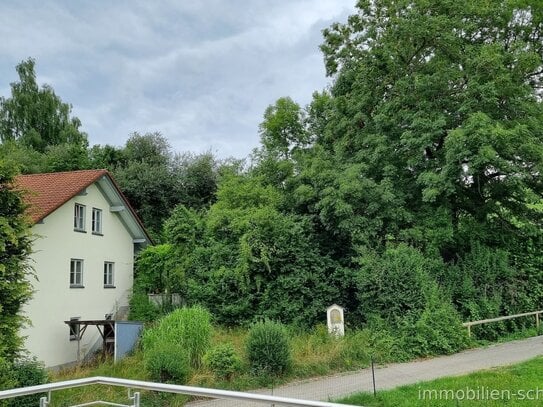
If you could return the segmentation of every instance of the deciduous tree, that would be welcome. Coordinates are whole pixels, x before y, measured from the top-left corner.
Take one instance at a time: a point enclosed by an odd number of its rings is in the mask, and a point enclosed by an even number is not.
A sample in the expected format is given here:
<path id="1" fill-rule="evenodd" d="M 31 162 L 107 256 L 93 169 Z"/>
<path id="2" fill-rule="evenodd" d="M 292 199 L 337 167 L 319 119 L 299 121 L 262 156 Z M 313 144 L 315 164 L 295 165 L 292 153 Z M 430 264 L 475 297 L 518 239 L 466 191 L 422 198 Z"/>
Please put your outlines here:
<path id="1" fill-rule="evenodd" d="M 43 153 L 48 146 L 53 146 L 67 143 L 87 147 L 87 139 L 86 134 L 80 131 L 81 121 L 76 117 L 71 115 L 71 105 L 63 102 L 49 85 L 39 86 L 36 80 L 35 67 L 35 61 L 31 58 L 18 64 L 16 68 L 20 80 L 11 84 L 11 98 L 0 97 L 0 141 L 5 142 L 14 140 Z"/>

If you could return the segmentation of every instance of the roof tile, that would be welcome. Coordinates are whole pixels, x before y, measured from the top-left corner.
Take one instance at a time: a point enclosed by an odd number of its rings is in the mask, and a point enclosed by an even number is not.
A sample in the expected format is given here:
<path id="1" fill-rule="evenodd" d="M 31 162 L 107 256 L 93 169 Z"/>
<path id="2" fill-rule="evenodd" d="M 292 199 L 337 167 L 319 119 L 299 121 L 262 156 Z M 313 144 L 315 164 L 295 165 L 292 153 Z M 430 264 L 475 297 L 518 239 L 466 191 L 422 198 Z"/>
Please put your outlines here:
<path id="1" fill-rule="evenodd" d="M 108 175 L 108 170 L 87 170 L 64 172 L 23 175 L 15 177 L 15 184 L 19 190 L 23 191 L 24 200 L 28 207 L 27 212 L 34 223 L 38 222 L 104 175 Z"/>

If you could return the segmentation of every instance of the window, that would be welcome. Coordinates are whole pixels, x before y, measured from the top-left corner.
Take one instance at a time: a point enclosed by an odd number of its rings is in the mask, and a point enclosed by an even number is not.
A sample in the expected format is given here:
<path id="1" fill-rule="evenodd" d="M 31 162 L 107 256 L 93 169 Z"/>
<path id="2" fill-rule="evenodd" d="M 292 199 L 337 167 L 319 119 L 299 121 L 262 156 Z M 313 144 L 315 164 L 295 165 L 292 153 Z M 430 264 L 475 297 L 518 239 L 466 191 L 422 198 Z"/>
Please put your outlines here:
<path id="1" fill-rule="evenodd" d="M 83 287 L 83 260 L 79 259 L 71 259 L 70 266 L 70 287 Z"/>
<path id="2" fill-rule="evenodd" d="M 102 211 L 101 209 L 93 208 L 92 211 L 92 233 L 95 234 L 102 234 Z"/>
<path id="3" fill-rule="evenodd" d="M 80 326 L 81 325 L 73 323 L 75 324 L 70 323 L 69 326 L 69 337 L 70 341 L 77 340 L 79 336 L 80 332 Z M 71 317 L 69 322 L 75 322 L 80 320 L 80 317 Z"/>
<path id="4" fill-rule="evenodd" d="M 85 206 L 80 204 L 75 203 L 74 214 L 74 230 L 79 231 L 85 231 Z"/>
<path id="5" fill-rule="evenodd" d="M 112 262 L 104 262 L 104 287 L 114 287 L 114 263 Z"/>

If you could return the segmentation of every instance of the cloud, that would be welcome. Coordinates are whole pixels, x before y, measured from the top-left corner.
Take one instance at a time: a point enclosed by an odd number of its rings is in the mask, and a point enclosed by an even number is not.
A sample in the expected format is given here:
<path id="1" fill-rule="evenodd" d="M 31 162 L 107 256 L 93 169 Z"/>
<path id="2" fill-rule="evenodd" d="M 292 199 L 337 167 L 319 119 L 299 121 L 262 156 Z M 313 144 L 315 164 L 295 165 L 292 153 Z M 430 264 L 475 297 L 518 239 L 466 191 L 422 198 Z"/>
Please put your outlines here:
<path id="1" fill-rule="evenodd" d="M 11 82 L 16 79 L 14 65 L 29 56 L 36 57 L 38 78 L 41 83 L 49 83 L 62 98 L 73 105 L 73 111 L 82 121 L 91 143 L 122 145 L 131 132 L 161 131 L 176 150 L 204 151 L 212 149 L 222 156 L 243 157 L 258 145 L 258 126 L 265 108 L 279 97 L 289 95 L 302 104 L 309 103 L 312 92 L 325 86 L 327 82 L 318 45 L 322 42 L 320 31 L 334 21 L 343 20 L 354 10 L 353 1 L 321 0 L 307 1 L 301 0 L 268 2 L 223 1 L 182 2 L 164 1 L 25 2 L 5 1 L 0 4 L 0 36 L 10 39 L 0 44 L 0 74 Z M 1 83 L 0 89 L 7 89 L 8 83 Z"/>

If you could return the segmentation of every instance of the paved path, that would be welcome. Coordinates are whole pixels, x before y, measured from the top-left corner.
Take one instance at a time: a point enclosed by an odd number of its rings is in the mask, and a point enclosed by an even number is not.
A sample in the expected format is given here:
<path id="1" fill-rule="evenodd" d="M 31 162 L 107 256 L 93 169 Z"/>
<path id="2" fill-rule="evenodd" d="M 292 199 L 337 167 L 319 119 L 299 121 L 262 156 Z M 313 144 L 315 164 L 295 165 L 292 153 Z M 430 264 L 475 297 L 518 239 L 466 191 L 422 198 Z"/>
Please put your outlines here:
<path id="1" fill-rule="evenodd" d="M 484 348 L 471 349 L 457 354 L 418 361 L 388 365 L 375 370 L 377 390 L 388 389 L 403 385 L 449 376 L 461 375 L 480 370 L 517 363 L 530 359 L 543 354 L 543 336 L 494 345 Z M 273 390 L 273 395 L 312 400 L 332 400 L 360 391 L 372 391 L 371 369 L 365 369 L 359 371 L 288 384 L 277 388 Z M 225 400 L 204 400 L 188 403 L 189 407 L 233 407 L 237 406 L 248 407 L 260 407 L 264 404 Z M 272 394 L 271 389 L 260 389 L 251 392 L 265 394 Z"/>

